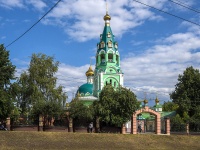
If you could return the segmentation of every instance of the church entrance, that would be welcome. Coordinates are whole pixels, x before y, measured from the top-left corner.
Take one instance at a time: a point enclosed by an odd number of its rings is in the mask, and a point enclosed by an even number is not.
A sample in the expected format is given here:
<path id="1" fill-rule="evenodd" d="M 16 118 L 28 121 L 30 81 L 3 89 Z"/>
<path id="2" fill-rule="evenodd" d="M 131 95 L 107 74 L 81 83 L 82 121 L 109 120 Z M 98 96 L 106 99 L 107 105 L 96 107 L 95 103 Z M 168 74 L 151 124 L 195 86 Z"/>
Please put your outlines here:
<path id="1" fill-rule="evenodd" d="M 149 132 L 155 132 L 155 134 L 161 134 L 161 114 L 151 109 L 147 106 L 144 107 L 138 110 L 133 114 L 132 119 L 131 133 L 133 134 Z M 153 120 L 147 120 L 141 117 L 141 113 L 149 113 L 154 116 L 155 116 L 155 119 Z"/>

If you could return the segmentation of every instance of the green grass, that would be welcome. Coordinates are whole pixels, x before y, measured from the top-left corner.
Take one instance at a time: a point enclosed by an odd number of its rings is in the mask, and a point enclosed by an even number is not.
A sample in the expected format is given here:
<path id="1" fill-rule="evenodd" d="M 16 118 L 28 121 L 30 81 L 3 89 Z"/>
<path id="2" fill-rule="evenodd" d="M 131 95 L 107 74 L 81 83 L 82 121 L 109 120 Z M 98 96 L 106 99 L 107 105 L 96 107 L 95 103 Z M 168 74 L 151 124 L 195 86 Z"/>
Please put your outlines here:
<path id="1" fill-rule="evenodd" d="M 1 131 L 0 134 L 0 150 L 24 150 L 28 149 L 29 150 L 33 149 L 38 150 L 48 149 L 49 150 L 80 149 L 90 150 L 99 149 L 107 149 L 105 150 L 114 149 L 144 149 L 148 150 L 150 149 L 154 150 L 156 149 L 160 150 L 164 149 L 175 150 L 173 149 L 190 150 L 195 150 L 200 149 L 200 136 L 174 135 L 169 136 L 165 135 L 143 134 L 132 135 L 130 134 L 123 135 L 121 134 L 108 134 L 100 133 L 102 134 L 91 133 L 93 134 L 85 133 L 78 133 L 56 132 L 35 132 L 17 131 L 5 132 Z"/>

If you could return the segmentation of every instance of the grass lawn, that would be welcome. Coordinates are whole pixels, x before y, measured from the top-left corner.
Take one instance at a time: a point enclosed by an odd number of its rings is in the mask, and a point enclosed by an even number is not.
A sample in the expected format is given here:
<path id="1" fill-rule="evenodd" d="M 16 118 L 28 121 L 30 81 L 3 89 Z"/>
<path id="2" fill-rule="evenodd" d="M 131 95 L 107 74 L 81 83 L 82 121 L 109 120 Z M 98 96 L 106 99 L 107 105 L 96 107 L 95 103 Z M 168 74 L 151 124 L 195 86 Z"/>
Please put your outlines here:
<path id="1" fill-rule="evenodd" d="M 39 150 L 47 149 L 50 150 L 79 149 L 91 150 L 98 149 L 107 149 L 105 150 L 112 149 L 144 149 L 148 150 L 151 149 L 155 150 L 156 149 L 160 150 L 165 149 L 171 150 L 178 149 L 185 150 L 183 149 L 190 150 L 196 150 L 200 149 L 200 136 L 184 135 L 165 135 L 143 134 L 139 134 L 135 135 L 127 134 L 124 135 L 120 134 L 109 134 L 99 133 L 101 134 L 93 133 L 78 133 L 56 132 L 45 132 L 11 131 L 2 131 L 0 134 L 0 150 L 27 150 L 25 149 L 32 150 L 32 149 Z"/>

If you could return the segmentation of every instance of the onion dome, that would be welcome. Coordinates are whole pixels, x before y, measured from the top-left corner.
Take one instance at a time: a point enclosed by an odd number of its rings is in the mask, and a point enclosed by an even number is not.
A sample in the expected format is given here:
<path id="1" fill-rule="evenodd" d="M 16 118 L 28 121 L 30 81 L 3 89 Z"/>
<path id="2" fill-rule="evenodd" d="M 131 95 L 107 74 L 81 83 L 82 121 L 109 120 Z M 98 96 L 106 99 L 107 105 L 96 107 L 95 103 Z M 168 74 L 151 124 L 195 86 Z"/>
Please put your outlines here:
<path id="1" fill-rule="evenodd" d="M 80 97 L 85 96 L 89 96 L 93 94 L 93 84 L 87 83 L 82 85 L 78 88 L 77 95 L 79 94 L 80 96 L 78 97 L 82 96 Z"/>
<path id="2" fill-rule="evenodd" d="M 144 104 L 147 104 L 148 102 L 149 101 L 145 99 L 144 102 Z"/>
<path id="3" fill-rule="evenodd" d="M 90 66 L 87 72 L 86 73 L 87 78 L 89 76 L 94 76 L 94 72 L 91 66 Z"/>
<path id="4" fill-rule="evenodd" d="M 159 103 L 159 100 L 156 96 L 155 102 L 156 104 Z"/>
<path id="5" fill-rule="evenodd" d="M 107 20 L 111 20 L 111 18 L 108 14 L 107 12 L 105 16 L 104 17 L 105 22 Z"/>

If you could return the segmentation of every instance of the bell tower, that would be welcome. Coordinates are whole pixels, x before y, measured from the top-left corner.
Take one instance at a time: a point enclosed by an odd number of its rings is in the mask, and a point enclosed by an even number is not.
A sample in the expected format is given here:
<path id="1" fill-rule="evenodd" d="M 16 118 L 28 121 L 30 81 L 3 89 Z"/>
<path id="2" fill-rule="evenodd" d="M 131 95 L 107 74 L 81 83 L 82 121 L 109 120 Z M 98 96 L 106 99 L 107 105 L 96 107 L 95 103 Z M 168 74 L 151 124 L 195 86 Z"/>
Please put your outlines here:
<path id="1" fill-rule="evenodd" d="M 110 25 L 110 22 L 111 18 L 108 13 L 108 11 L 106 11 L 106 15 L 104 17 L 105 24 L 104 29 L 102 34 L 100 34 L 100 41 L 101 42 L 97 43 L 96 62 L 94 76 L 94 80 L 93 93 L 95 97 L 98 97 L 104 85 L 110 84 L 115 88 L 120 87 L 118 86 L 123 86 L 123 74 L 120 67 L 120 55 L 118 49 L 118 44 L 116 40 L 115 42 L 115 37 L 112 32 Z"/>

